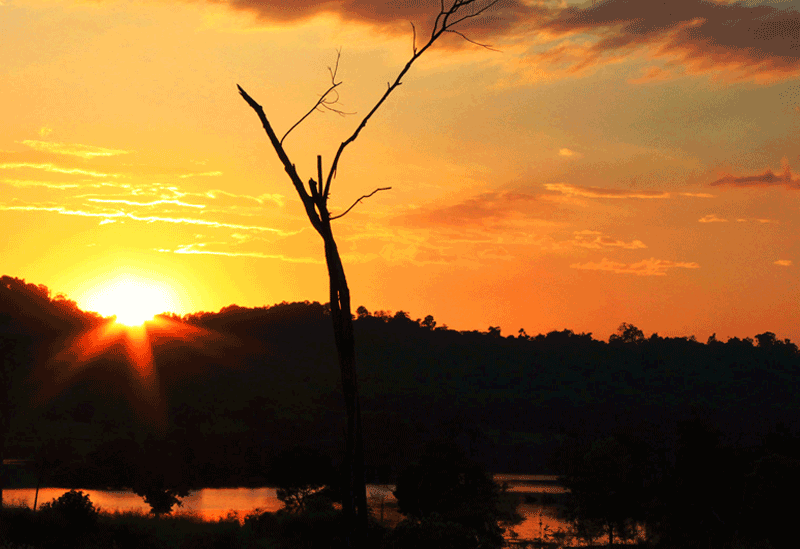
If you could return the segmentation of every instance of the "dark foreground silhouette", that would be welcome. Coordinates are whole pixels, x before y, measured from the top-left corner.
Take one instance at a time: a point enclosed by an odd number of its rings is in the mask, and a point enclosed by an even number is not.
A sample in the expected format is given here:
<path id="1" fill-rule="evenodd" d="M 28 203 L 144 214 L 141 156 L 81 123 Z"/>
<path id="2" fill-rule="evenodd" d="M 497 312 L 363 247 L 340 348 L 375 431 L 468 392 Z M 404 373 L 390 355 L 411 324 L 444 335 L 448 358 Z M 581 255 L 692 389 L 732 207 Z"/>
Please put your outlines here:
<path id="1" fill-rule="evenodd" d="M 789 547 L 793 508 L 782 503 L 800 489 L 800 415 L 796 395 L 800 359 L 796 345 L 767 332 L 742 340 L 645 337 L 639 328 L 626 324 L 606 342 L 567 330 L 536 336 L 503 337 L 498 326 L 483 332 L 458 332 L 437 326 L 433 317 L 413 321 L 404 313 L 369 312 L 360 307 L 354 323 L 361 374 L 367 481 L 396 483 L 423 458 L 432 441 L 450 441 L 472 462 L 491 472 L 556 473 L 573 492 L 561 511 L 573 520 L 577 536 L 615 544 L 645 529 L 651 545 L 667 547 L 768 547 Z M 159 518 L 96 516 L 100 529 L 157 529 L 175 519 L 167 516 L 188 489 L 210 486 L 256 486 L 285 484 L 289 514 L 218 526 L 236 534 L 239 546 L 200 540 L 194 547 L 240 546 L 256 523 L 308 531 L 309 513 L 335 524 L 335 507 L 320 511 L 306 496 L 335 491 L 336 479 L 306 479 L 279 464 L 296 448 L 305 448 L 295 461 L 323 459 L 334 473 L 342 462 L 341 436 L 344 416 L 334 344 L 325 304 L 287 303 L 261 308 L 227 307 L 218 312 L 164 317 L 146 328 L 152 359 L 146 372 L 135 369 L 125 334 L 88 338 L 109 326 L 109 320 L 82 311 L 64 296 L 52 297 L 47 288 L 4 276 L 0 281 L 0 343 L 3 383 L 0 392 L 0 454 L 16 462 L 3 468 L 3 486 L 57 486 L 81 488 L 130 488 L 149 500 Z M 452 509 L 452 499 L 443 498 L 436 517 L 408 514 L 407 535 L 419 542 L 444 530 L 452 540 L 465 533 L 441 518 Z M 17 524 L 35 524 L 49 515 L 11 509 Z"/>

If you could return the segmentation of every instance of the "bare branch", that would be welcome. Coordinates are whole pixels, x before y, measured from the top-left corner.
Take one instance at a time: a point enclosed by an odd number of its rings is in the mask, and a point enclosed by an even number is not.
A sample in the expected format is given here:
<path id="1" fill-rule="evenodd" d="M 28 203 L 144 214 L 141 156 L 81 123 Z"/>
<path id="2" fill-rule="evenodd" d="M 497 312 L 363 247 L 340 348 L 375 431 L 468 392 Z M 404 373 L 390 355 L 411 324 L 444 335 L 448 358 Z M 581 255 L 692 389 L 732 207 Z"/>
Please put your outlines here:
<path id="1" fill-rule="evenodd" d="M 413 22 L 410 22 L 410 23 L 412 27 L 412 53 L 414 56 L 417 52 L 416 43 L 416 30 L 415 26 Z"/>
<path id="2" fill-rule="evenodd" d="M 446 29 L 445 32 L 453 33 L 456 34 L 468 42 L 473 44 L 495 52 L 501 53 L 500 50 L 496 49 L 490 45 L 481 43 L 474 41 L 459 31 L 450 29 Z"/>
<path id="3" fill-rule="evenodd" d="M 355 201 L 346 211 L 341 214 L 334 216 L 332 216 L 328 219 L 332 220 L 340 218 L 347 214 L 351 210 L 362 200 L 370 197 L 380 191 L 389 190 L 392 188 L 390 186 L 385 188 L 378 188 L 368 195 L 364 195 Z"/>
<path id="4" fill-rule="evenodd" d="M 240 94 L 256 113 L 261 121 L 264 128 L 276 152 L 300 197 L 303 203 L 312 226 L 318 231 L 322 231 L 322 224 L 320 218 L 315 209 L 313 200 L 304 189 L 302 181 L 297 173 L 295 165 L 292 164 L 276 135 L 264 112 L 262 107 L 245 92 L 241 86 L 237 85 Z"/>
<path id="5" fill-rule="evenodd" d="M 339 95 L 336 89 L 342 82 L 336 82 L 336 76 L 338 72 L 338 68 L 341 55 L 341 49 L 338 49 L 335 65 L 333 69 L 329 66 L 328 68 L 331 78 L 331 85 L 320 97 L 312 108 L 292 126 L 286 132 L 280 140 L 281 145 L 291 131 L 298 126 L 309 116 L 314 112 L 323 108 L 342 116 L 356 113 L 350 113 L 331 107 L 339 102 Z M 335 98 L 328 99 L 329 94 L 334 94 Z"/>
<path id="6" fill-rule="evenodd" d="M 450 8 L 445 8 L 445 0 L 441 0 L 441 12 L 437 15 L 431 37 L 418 51 L 415 46 L 415 52 L 400 72 L 392 84 L 387 83 L 387 89 L 378 101 L 362 120 L 350 137 L 341 143 L 335 155 L 330 169 L 327 176 L 325 188 L 329 188 L 332 180 L 336 175 L 339 161 L 345 148 L 356 139 L 369 120 L 380 107 L 392 92 L 396 88 L 401 84 L 401 80 L 410 69 L 413 64 L 444 32 L 451 31 L 451 27 L 467 19 L 476 17 L 484 12 L 499 2 L 499 0 L 493 0 L 483 7 L 452 22 L 448 19 L 465 6 L 473 4 L 477 0 L 454 0 Z M 491 47 L 468 40 L 463 34 L 457 33 L 471 42 L 491 50 Z"/>

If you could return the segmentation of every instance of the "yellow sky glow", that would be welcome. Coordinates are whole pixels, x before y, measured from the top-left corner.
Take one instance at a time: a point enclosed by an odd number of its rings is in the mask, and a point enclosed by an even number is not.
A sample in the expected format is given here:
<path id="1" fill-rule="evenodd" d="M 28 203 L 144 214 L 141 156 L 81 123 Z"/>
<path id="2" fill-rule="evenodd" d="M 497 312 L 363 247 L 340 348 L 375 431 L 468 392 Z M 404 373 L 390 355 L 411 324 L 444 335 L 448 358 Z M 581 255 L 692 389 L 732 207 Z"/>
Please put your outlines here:
<path id="1" fill-rule="evenodd" d="M 412 319 L 431 315 L 456 330 L 501 326 L 505 335 L 569 328 L 605 339 L 624 321 L 660 335 L 746 337 L 768 330 L 800 342 L 800 242 L 797 132 L 800 128 L 800 60 L 779 41 L 758 42 L 763 21 L 791 29 L 800 16 L 787 2 L 715 3 L 675 0 L 662 10 L 649 1 L 511 2 L 515 7 L 464 32 L 500 52 L 453 40 L 427 51 L 342 157 L 328 204 L 334 216 L 374 188 L 390 186 L 333 223 L 356 308 L 408 311 Z M 86 308 L 110 315 L 213 311 L 227 305 L 258 306 L 284 301 L 327 300 L 327 276 L 322 247 L 256 117 L 235 90 L 238 83 L 263 107 L 280 136 L 306 112 L 330 83 L 328 71 L 340 47 L 340 107 L 354 115 L 316 112 L 286 138 L 285 145 L 303 180 L 316 176 L 316 154 L 328 167 L 340 142 L 350 135 L 412 53 L 409 19 L 421 30 L 439 3 L 302 3 L 253 0 L 240 2 L 5 0 L 0 5 L 0 121 L 0 218 L 2 271 L 66 294 Z"/>

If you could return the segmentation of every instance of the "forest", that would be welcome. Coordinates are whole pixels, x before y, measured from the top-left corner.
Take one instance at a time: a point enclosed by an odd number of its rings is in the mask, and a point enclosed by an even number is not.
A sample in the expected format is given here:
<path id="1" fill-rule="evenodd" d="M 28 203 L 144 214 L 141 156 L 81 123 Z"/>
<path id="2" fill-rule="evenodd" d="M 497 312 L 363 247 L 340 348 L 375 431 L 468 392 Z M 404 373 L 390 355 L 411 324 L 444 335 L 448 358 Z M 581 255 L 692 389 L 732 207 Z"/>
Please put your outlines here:
<path id="1" fill-rule="evenodd" d="M 792 538 L 790 511 L 780 503 L 800 490 L 800 405 L 797 395 L 800 354 L 796 345 L 766 332 L 743 339 L 697 341 L 694 337 L 662 337 L 625 323 L 607 341 L 566 330 L 531 336 L 522 331 L 505 336 L 500 326 L 481 331 L 455 331 L 439 325 L 432 316 L 414 320 L 405 312 L 370 311 L 359 306 L 354 322 L 368 483 L 396 483 L 445 440 L 455 454 L 494 473 L 556 474 L 573 493 L 567 508 L 579 526 L 605 536 L 610 544 L 627 538 L 635 524 L 643 524 L 663 547 L 685 547 L 688 539 L 713 546 L 741 539 L 783 548 Z M 144 327 L 147 337 L 132 347 L 126 332 L 112 330 L 113 320 L 82 311 L 64 295 L 53 296 L 47 288 L 4 275 L 0 281 L 2 458 L 38 464 L 34 475 L 24 467 L 4 466 L 3 487 L 29 485 L 35 477 L 46 485 L 85 488 L 132 487 L 137 474 L 159 479 L 177 495 L 189 488 L 280 485 L 276 465 L 286 453 L 305 449 L 330 460 L 333 468 L 341 461 L 345 415 L 328 306 L 306 302 L 249 308 L 232 305 L 215 312 L 160 316 Z M 151 358 L 134 366 L 145 347 Z"/>

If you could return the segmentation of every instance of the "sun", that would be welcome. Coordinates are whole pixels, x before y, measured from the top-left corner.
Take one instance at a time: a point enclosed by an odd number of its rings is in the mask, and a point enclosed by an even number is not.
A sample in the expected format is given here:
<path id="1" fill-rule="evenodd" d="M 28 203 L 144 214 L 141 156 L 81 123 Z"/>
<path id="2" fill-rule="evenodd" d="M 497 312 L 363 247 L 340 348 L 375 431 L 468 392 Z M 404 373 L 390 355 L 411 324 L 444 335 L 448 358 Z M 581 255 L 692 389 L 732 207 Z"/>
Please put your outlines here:
<path id="1" fill-rule="evenodd" d="M 143 277 L 124 275 L 94 288 L 83 300 L 85 309 L 97 312 L 104 316 L 116 316 L 116 322 L 130 327 L 139 326 L 145 322 L 153 319 L 156 314 L 178 310 L 177 305 L 171 291 L 164 285 Z"/>

